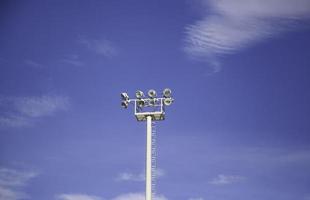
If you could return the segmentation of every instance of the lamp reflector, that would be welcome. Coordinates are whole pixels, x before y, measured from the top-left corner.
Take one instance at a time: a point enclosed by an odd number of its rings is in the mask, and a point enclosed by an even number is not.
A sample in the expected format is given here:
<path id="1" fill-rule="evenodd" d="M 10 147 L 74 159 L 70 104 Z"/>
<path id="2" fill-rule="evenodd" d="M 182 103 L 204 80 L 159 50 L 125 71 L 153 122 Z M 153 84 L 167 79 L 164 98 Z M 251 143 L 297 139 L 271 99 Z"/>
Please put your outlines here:
<path id="1" fill-rule="evenodd" d="M 164 101 L 164 105 L 169 106 L 173 103 L 173 99 L 171 98 L 165 98 Z"/>
<path id="2" fill-rule="evenodd" d="M 151 98 L 155 98 L 156 96 L 156 91 L 152 89 L 148 91 L 148 96 Z"/>
<path id="3" fill-rule="evenodd" d="M 127 101 L 123 101 L 122 100 L 121 105 L 123 108 L 127 108 L 129 104 L 129 102 Z"/>
<path id="4" fill-rule="evenodd" d="M 172 93 L 170 89 L 168 88 L 167 88 L 163 90 L 163 95 L 166 99 L 167 98 L 171 97 L 171 93 Z"/>
<path id="5" fill-rule="evenodd" d="M 129 97 L 127 93 L 123 92 L 122 94 L 121 92 L 121 96 L 122 100 L 129 100 Z"/>
<path id="6" fill-rule="evenodd" d="M 145 105 L 145 100 L 143 99 L 141 99 L 137 101 L 137 105 L 140 107 L 146 106 Z"/>
<path id="7" fill-rule="evenodd" d="M 149 98 L 149 104 L 150 106 L 154 106 L 156 103 L 156 99 L 155 98 L 151 98 L 150 100 Z"/>
<path id="8" fill-rule="evenodd" d="M 142 91 L 138 90 L 136 92 L 136 98 L 140 99 L 144 97 L 144 93 Z"/>

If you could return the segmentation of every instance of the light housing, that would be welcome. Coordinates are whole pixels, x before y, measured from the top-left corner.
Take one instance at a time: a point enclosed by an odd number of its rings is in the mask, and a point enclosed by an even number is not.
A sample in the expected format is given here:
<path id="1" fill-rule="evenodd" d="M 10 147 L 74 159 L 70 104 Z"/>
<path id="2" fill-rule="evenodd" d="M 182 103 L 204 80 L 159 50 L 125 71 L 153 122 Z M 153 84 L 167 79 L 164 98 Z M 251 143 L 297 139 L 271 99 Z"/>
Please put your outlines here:
<path id="1" fill-rule="evenodd" d="M 151 98 L 151 100 L 150 98 L 148 102 L 149 104 L 147 105 L 151 106 L 154 106 L 156 104 L 157 100 L 156 98 Z"/>
<path id="2" fill-rule="evenodd" d="M 170 98 L 165 98 L 163 101 L 165 106 L 169 106 L 173 103 L 174 99 Z"/>
<path id="3" fill-rule="evenodd" d="M 144 97 L 144 93 L 142 91 L 138 90 L 136 92 L 136 98 L 140 99 Z"/>
<path id="4" fill-rule="evenodd" d="M 145 106 L 145 100 L 144 99 L 141 99 L 137 100 L 137 104 L 140 108 L 141 107 Z"/>
<path id="5" fill-rule="evenodd" d="M 163 90 L 163 96 L 166 98 L 170 98 L 171 96 L 171 92 L 172 94 L 171 89 L 167 88 Z"/>
<path id="6" fill-rule="evenodd" d="M 127 108 L 129 104 L 129 101 L 125 101 L 127 100 L 123 101 L 122 100 L 121 105 L 123 108 Z"/>
<path id="7" fill-rule="evenodd" d="M 122 100 L 127 100 L 125 101 L 129 100 L 129 96 L 126 92 L 122 92 L 124 93 L 121 93 L 121 96 Z"/>
<path id="8" fill-rule="evenodd" d="M 151 98 L 155 98 L 156 96 L 156 91 L 152 89 L 151 88 L 148 92 L 148 96 Z"/>

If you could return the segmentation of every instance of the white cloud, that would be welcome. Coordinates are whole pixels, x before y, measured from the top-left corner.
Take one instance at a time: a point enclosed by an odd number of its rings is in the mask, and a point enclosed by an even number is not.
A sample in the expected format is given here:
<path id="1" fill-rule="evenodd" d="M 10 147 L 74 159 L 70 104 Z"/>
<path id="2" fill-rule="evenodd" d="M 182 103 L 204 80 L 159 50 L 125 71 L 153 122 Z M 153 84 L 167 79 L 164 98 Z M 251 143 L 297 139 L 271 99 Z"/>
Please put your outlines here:
<path id="1" fill-rule="evenodd" d="M 30 125 L 30 121 L 27 119 L 26 118 L 14 115 L 9 115 L 11 116 L 0 116 L 0 126 L 13 127 L 19 127 L 26 126 Z"/>
<path id="2" fill-rule="evenodd" d="M 65 110 L 68 106 L 68 98 L 60 96 L 51 96 L 43 95 L 45 96 L 33 97 L 26 97 L 15 99 L 15 108 L 21 113 L 27 116 L 32 117 L 39 117 L 51 115 L 56 112 L 60 110 Z"/>
<path id="3" fill-rule="evenodd" d="M 84 194 L 63 194 L 59 195 L 55 198 L 58 200 L 100 200 L 103 199 L 97 196 L 93 196 Z"/>
<path id="4" fill-rule="evenodd" d="M 138 174 L 131 173 L 125 172 L 118 174 L 118 176 L 116 178 L 117 181 L 145 181 L 145 172 L 142 172 Z M 165 175 L 165 171 L 162 169 L 158 168 L 156 171 L 156 177 L 159 178 Z"/>
<path id="5" fill-rule="evenodd" d="M 28 180 L 37 176 L 38 174 L 35 172 L 23 172 L 12 169 L 4 168 L 0 168 L 0 185 L 3 186 L 22 186 L 26 184 Z"/>
<path id="6" fill-rule="evenodd" d="M 67 109 L 69 105 L 69 101 L 67 97 L 53 95 L 55 96 L 47 95 L 42 96 L 20 97 L 0 97 L 0 111 L 1 109 L 0 118 L 0 126 L 15 127 L 25 126 L 30 124 L 33 119 L 41 117 L 50 116 L 59 111 L 62 111 Z"/>
<path id="7" fill-rule="evenodd" d="M 292 24 L 296 22 L 296 20 L 306 20 L 310 19 L 310 0 L 222 0 L 202 0 L 200 1 L 205 8 L 205 16 L 200 20 L 186 27 L 186 42 L 185 51 L 190 55 L 196 58 L 211 58 L 211 62 L 214 62 L 214 56 L 221 54 L 230 54 L 264 39 L 272 37 L 284 31 L 292 29 Z"/>
<path id="8" fill-rule="evenodd" d="M 25 193 L 15 191 L 11 189 L 2 187 L 1 185 L 0 187 L 0 200 L 15 200 L 24 199 L 28 196 L 24 194 Z"/>
<path id="9" fill-rule="evenodd" d="M 124 173 L 120 173 L 117 177 L 116 180 L 121 181 L 143 181 L 145 180 L 145 176 L 144 173 L 136 174 L 126 172 L 122 172 Z"/>
<path id="10" fill-rule="evenodd" d="M 128 194 L 123 194 L 116 197 L 111 200 L 145 200 L 145 194 L 143 193 L 126 193 Z M 158 195 L 156 196 L 155 196 L 154 200 L 166 200 L 168 199 L 164 196 L 162 195 Z"/>
<path id="11" fill-rule="evenodd" d="M 97 196 L 90 195 L 84 194 L 61 194 L 56 196 L 56 200 L 102 200 L 102 198 Z M 115 197 L 110 200 L 145 200 L 145 194 L 143 193 L 125 193 L 127 194 L 122 194 Z M 155 200 L 167 200 L 167 198 L 165 196 L 161 195 L 156 195 L 154 199 Z"/>
<path id="12" fill-rule="evenodd" d="M 109 41 L 105 39 L 92 39 L 80 38 L 79 41 L 79 43 L 83 45 L 89 50 L 94 52 L 99 55 L 101 55 L 107 57 L 111 57 L 116 55 L 117 53 L 117 51 L 114 45 Z"/>
<path id="13" fill-rule="evenodd" d="M 84 66 L 84 62 L 81 61 L 78 55 L 67 55 L 66 57 L 61 60 L 61 62 L 66 63 L 64 64 L 69 64 L 77 67 Z"/>
<path id="14" fill-rule="evenodd" d="M 41 68 L 45 66 L 35 61 L 31 60 L 25 60 L 24 63 L 29 66 L 36 68 Z"/>
<path id="15" fill-rule="evenodd" d="M 220 174 L 208 183 L 211 183 L 209 184 L 218 185 L 224 185 L 231 184 L 243 181 L 245 180 L 245 177 L 232 175 L 226 175 Z"/>
<path id="16" fill-rule="evenodd" d="M 39 174 L 35 172 L 29 172 L 19 171 L 12 169 L 4 168 L 0 168 L 0 200 L 15 200 L 24 199 L 28 197 L 28 195 L 27 195 L 21 191 L 20 192 L 21 187 L 25 187 L 30 179 L 34 178 Z"/>

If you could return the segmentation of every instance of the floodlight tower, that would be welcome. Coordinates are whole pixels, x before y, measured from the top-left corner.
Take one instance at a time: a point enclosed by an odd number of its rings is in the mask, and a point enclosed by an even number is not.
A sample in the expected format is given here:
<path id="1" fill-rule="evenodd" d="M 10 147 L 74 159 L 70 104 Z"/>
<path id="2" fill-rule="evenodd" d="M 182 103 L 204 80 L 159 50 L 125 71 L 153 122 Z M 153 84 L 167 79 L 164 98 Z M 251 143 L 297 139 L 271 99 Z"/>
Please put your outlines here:
<path id="1" fill-rule="evenodd" d="M 165 119 L 165 107 L 171 105 L 174 100 L 171 95 L 171 89 L 167 88 L 163 90 L 163 97 L 157 97 L 156 91 L 152 89 L 148 91 L 148 97 L 145 97 L 143 91 L 137 90 L 135 95 L 137 99 L 130 99 L 128 93 L 121 93 L 121 97 L 122 101 L 121 103 L 122 107 L 127 108 L 130 103 L 134 103 L 134 113 L 136 117 L 137 121 L 147 121 L 146 154 L 146 172 L 145 176 L 146 180 L 145 187 L 146 187 L 145 198 L 147 200 L 153 200 L 152 191 L 152 183 L 153 183 L 152 179 L 156 173 L 152 169 L 152 163 L 156 158 L 154 154 L 152 147 L 153 136 L 152 135 L 152 121 L 159 121 Z"/>

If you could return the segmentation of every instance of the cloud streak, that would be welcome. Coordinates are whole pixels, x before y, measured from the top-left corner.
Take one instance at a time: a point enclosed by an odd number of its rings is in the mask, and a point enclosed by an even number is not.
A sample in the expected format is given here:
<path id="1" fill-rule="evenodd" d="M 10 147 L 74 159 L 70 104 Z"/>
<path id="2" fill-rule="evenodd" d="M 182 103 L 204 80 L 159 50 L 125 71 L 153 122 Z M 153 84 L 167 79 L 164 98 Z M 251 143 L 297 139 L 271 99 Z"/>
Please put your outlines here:
<path id="1" fill-rule="evenodd" d="M 57 198 L 55 199 L 60 200 L 101 200 L 103 199 L 97 196 L 82 194 L 62 194 L 55 197 Z"/>
<path id="2" fill-rule="evenodd" d="M 72 54 L 74 55 L 68 55 L 60 61 L 63 63 L 78 67 L 84 66 L 85 64 L 85 63 L 81 61 L 78 55 Z"/>
<path id="3" fill-rule="evenodd" d="M 145 200 L 145 194 L 143 193 L 126 193 L 128 194 L 123 194 L 116 197 L 111 200 Z M 167 200 L 167 198 L 165 196 L 161 195 L 156 195 L 154 199 L 155 200 Z"/>
<path id="4" fill-rule="evenodd" d="M 56 196 L 56 200 L 102 200 L 102 198 L 98 196 L 83 194 L 61 194 Z M 125 193 L 127 194 L 122 194 L 115 197 L 110 200 L 145 200 L 145 196 L 144 193 Z M 156 196 L 155 196 L 154 200 L 166 200 L 168 199 L 164 196 L 162 195 L 158 195 Z"/>
<path id="5" fill-rule="evenodd" d="M 226 175 L 220 174 L 208 183 L 211 183 L 209 184 L 216 185 L 226 185 L 240 182 L 245 180 L 245 177 L 232 175 Z"/>
<path id="6" fill-rule="evenodd" d="M 89 50 L 99 55 L 106 57 L 112 57 L 116 55 L 117 53 L 117 51 L 115 47 L 109 40 L 103 39 L 92 39 L 80 38 L 78 42 Z"/>
<path id="7" fill-rule="evenodd" d="M 28 172 L 18 171 L 14 169 L 2 168 L 0 168 L 0 199 L 7 200 L 15 200 L 24 199 L 28 197 L 29 196 L 21 191 L 20 192 L 21 187 L 25 187 L 28 184 L 29 180 L 37 176 L 39 174 L 35 172 Z"/>
<path id="8" fill-rule="evenodd" d="M 0 97 L 0 112 L 1 110 L 0 119 L 0 126 L 13 127 L 18 127 L 30 125 L 32 120 L 43 117 L 50 116 L 56 113 L 56 112 L 65 110 L 69 107 L 69 102 L 68 98 L 63 96 L 58 96 L 44 95 L 42 96 L 20 97 Z"/>
<path id="9" fill-rule="evenodd" d="M 223 0 L 219 1 L 215 0 L 202 0 L 201 2 L 205 10 L 205 14 L 202 19 L 186 27 L 186 40 L 185 51 L 190 55 L 196 58 L 212 58 L 212 57 L 224 54 L 231 54 L 265 39 L 273 37 L 282 32 L 292 30 L 293 24 L 300 20 L 310 20 L 310 1 L 306 0 L 271 0 L 267 1 L 257 0 Z"/>
<path id="10" fill-rule="evenodd" d="M 142 172 L 138 174 L 131 173 L 125 172 L 118 174 L 118 176 L 116 178 L 117 181 L 145 181 L 145 172 Z M 157 178 L 161 177 L 165 175 L 165 171 L 163 169 L 159 169 L 159 167 L 156 171 L 156 178 Z"/>

